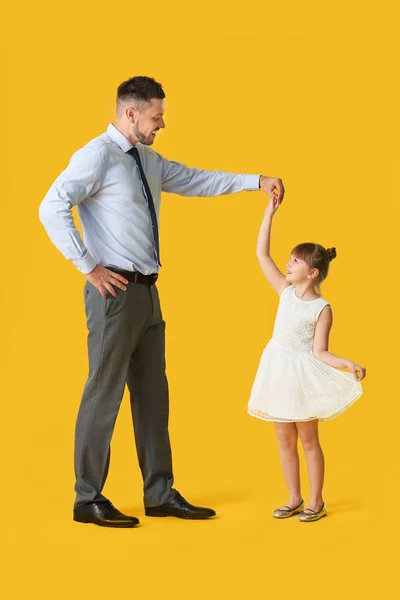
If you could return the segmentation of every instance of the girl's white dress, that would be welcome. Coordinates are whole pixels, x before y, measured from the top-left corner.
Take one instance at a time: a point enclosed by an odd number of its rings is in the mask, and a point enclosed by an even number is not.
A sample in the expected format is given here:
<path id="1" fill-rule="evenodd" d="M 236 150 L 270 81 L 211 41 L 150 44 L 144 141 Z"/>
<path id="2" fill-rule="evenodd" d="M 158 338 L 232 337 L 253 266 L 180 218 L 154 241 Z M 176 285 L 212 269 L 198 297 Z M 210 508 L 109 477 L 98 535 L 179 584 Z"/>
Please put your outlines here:
<path id="1" fill-rule="evenodd" d="M 248 407 L 248 414 L 267 421 L 291 422 L 308 421 L 316 419 L 323 421 L 336 417 L 345 410 L 362 395 L 362 386 L 351 373 L 340 371 L 315 358 L 312 352 L 316 323 L 321 312 L 329 303 L 321 297 L 312 301 L 302 301 L 297 297 L 294 286 L 288 286 L 281 295 L 272 338 L 263 352 L 252 389 Z"/>

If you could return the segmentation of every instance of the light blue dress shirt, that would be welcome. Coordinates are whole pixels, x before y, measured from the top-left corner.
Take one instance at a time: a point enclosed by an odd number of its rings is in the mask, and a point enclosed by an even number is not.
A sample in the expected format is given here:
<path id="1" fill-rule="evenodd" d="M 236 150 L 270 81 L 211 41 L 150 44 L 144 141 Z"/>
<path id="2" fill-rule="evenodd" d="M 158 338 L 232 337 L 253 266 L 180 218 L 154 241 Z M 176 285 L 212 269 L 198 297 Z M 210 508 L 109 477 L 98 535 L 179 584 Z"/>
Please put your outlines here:
<path id="1" fill-rule="evenodd" d="M 150 216 L 138 171 L 133 158 L 128 152 L 132 147 L 132 143 L 110 123 L 106 132 L 92 140 L 72 156 L 70 163 L 53 184 L 40 205 L 39 216 L 52 242 L 84 274 L 91 272 L 97 264 L 129 271 L 138 271 L 146 275 L 158 271 L 160 266 L 155 257 L 153 236 Z M 259 189 L 259 175 L 230 174 L 218 171 L 198 170 L 166 159 L 149 147 L 139 143 L 137 146 L 145 174 L 152 194 L 158 221 L 160 212 L 161 191 L 179 194 L 185 196 L 215 196 L 243 191 Z M 73 206 L 77 206 L 84 233 L 84 242 L 75 226 L 72 213 Z"/>

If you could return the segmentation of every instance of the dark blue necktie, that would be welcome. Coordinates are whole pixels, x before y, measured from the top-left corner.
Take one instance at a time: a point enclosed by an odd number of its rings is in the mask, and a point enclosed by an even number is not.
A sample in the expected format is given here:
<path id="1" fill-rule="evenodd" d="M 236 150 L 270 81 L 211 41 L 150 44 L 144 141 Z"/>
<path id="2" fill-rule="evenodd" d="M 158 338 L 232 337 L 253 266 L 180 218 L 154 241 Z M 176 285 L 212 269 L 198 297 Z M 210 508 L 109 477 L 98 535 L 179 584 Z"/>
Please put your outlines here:
<path id="1" fill-rule="evenodd" d="M 142 165 L 140 158 L 139 153 L 136 147 L 132 147 L 128 152 L 132 155 L 135 160 L 140 176 L 143 188 L 144 193 L 147 203 L 151 219 L 155 250 L 155 255 L 158 265 L 161 266 L 160 260 L 159 239 L 158 226 L 156 213 L 154 203 L 149 185 L 148 184 Z"/>

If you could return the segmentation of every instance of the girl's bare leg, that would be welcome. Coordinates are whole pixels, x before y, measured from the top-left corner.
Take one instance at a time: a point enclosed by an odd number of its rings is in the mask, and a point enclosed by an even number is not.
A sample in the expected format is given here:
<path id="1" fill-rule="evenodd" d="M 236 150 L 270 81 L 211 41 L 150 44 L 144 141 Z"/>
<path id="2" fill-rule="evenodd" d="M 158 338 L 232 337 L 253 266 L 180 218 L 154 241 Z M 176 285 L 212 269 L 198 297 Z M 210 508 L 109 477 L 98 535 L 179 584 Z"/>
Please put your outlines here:
<path id="1" fill-rule="evenodd" d="M 291 508 L 297 507 L 300 503 L 302 498 L 301 493 L 300 479 L 299 462 L 299 458 L 297 446 L 298 438 L 298 431 L 295 423 L 285 423 L 275 422 L 280 451 L 280 458 L 285 478 L 289 491 L 290 496 L 288 504 Z"/>
<path id="2" fill-rule="evenodd" d="M 296 425 L 304 451 L 307 463 L 311 494 L 308 508 L 318 512 L 323 504 L 322 492 L 324 480 L 324 471 L 325 465 L 324 456 L 319 442 L 318 429 L 318 420 L 314 420 L 307 422 L 298 422 Z"/>

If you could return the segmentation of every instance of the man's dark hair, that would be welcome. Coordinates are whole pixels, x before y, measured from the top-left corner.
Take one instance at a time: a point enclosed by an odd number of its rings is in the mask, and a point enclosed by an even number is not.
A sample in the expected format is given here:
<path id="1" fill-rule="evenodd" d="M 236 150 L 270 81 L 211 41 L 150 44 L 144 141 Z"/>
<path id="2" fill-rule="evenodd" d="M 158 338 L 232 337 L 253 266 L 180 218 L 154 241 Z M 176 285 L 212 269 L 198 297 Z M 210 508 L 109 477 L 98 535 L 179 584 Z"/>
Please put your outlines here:
<path id="1" fill-rule="evenodd" d="M 117 105 L 122 102 L 133 100 L 140 103 L 150 103 L 152 99 L 165 99 L 165 94 L 161 84 L 156 81 L 152 78 L 144 76 L 135 76 L 120 84 L 117 91 Z"/>

